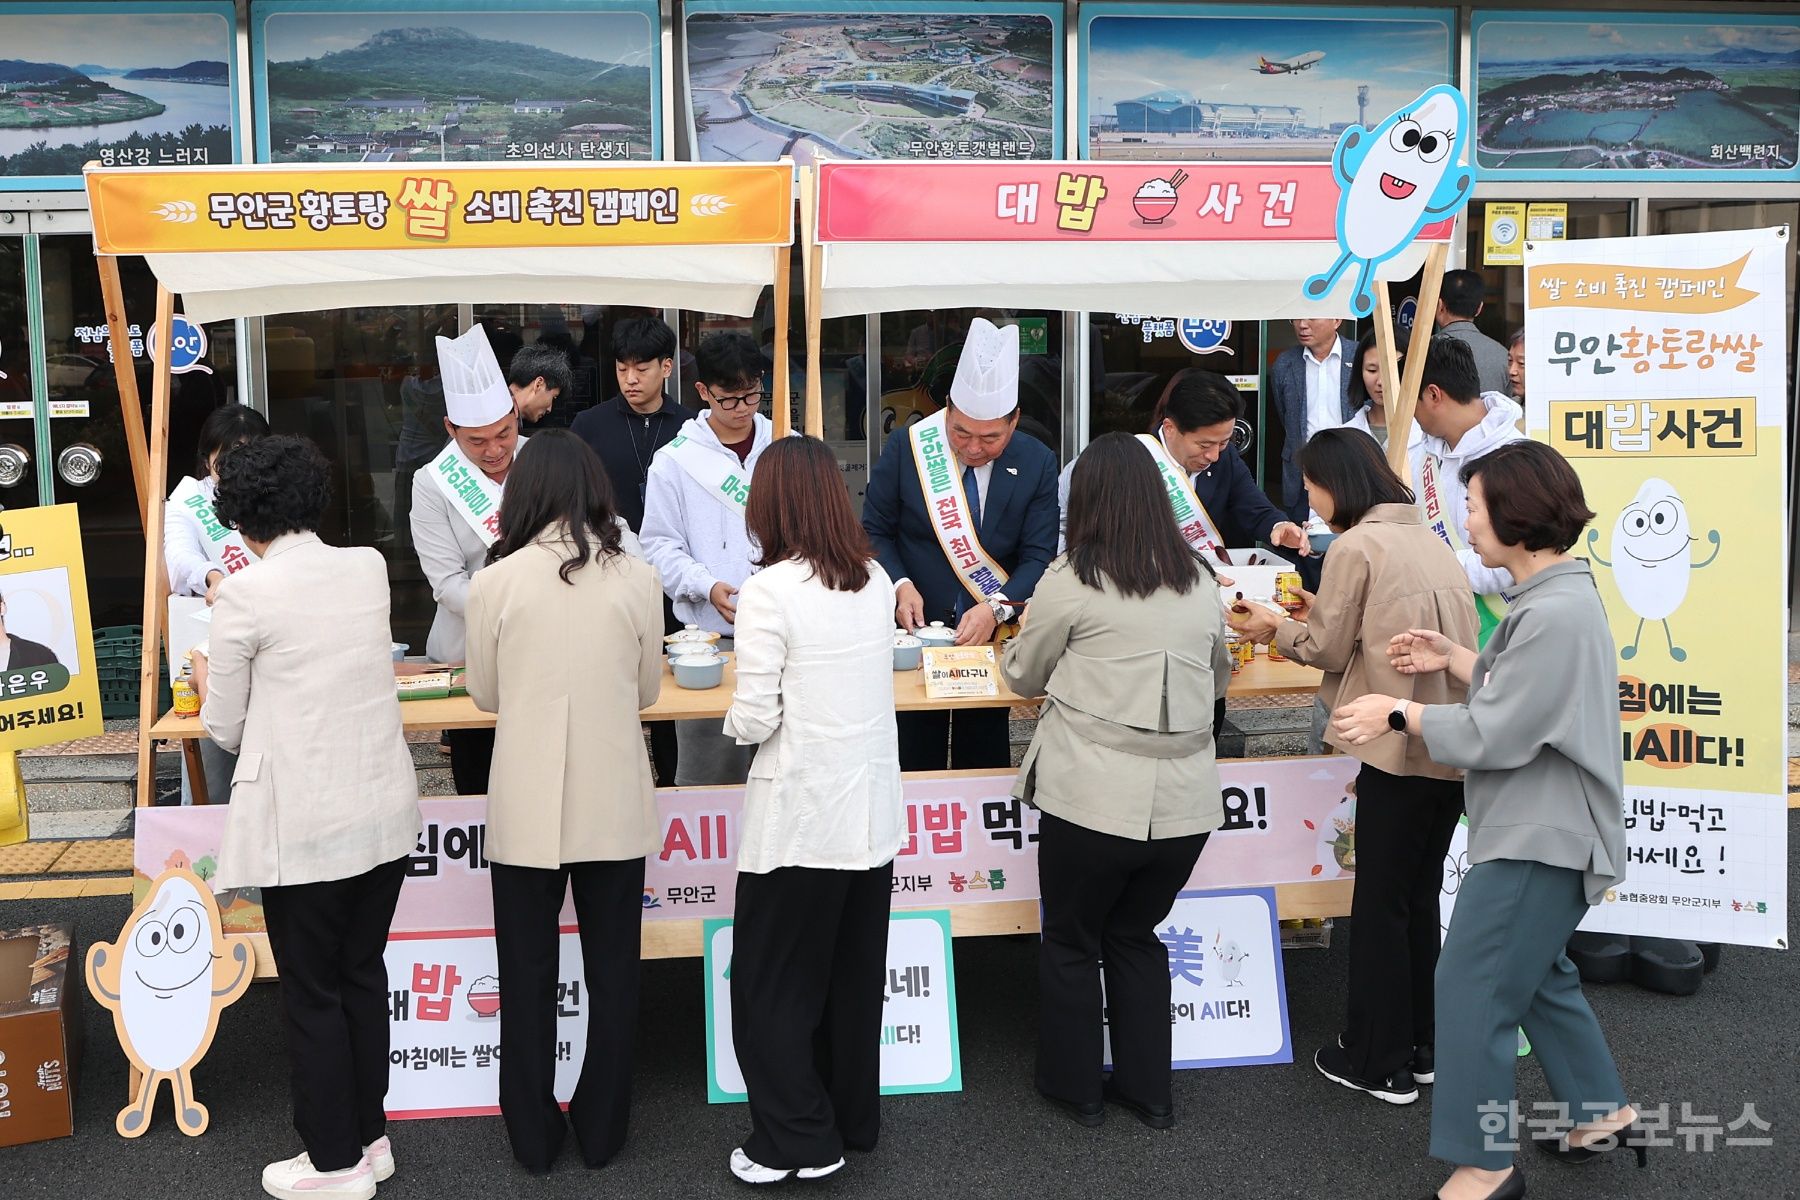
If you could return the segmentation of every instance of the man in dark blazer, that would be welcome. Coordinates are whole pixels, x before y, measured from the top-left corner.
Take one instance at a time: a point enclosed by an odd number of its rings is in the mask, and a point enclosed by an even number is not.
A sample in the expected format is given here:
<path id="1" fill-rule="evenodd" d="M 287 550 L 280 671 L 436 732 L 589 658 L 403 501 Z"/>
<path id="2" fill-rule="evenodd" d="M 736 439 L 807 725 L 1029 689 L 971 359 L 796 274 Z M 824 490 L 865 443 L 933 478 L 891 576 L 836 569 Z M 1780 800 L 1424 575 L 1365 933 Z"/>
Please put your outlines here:
<path id="1" fill-rule="evenodd" d="M 1357 410 L 1349 395 L 1355 356 L 1355 343 L 1339 335 L 1341 320 L 1311 318 L 1292 321 L 1299 344 L 1280 353 L 1270 372 L 1272 406 L 1283 428 L 1281 502 L 1291 520 L 1304 525 L 1309 515 L 1299 464 L 1299 452 L 1313 432 L 1347 423 Z M 1319 384 L 1331 385 L 1320 395 Z"/>
<path id="2" fill-rule="evenodd" d="M 0 596 L 0 670 L 11 670 L 59 664 L 55 654 L 48 646 L 13 634 L 9 634 L 5 627 L 6 608 L 4 598 Z"/>
<path id="3" fill-rule="evenodd" d="M 958 645 L 990 643 L 999 625 L 1016 617 L 1058 549 L 1057 456 L 1044 444 L 1017 431 L 1018 328 L 998 329 L 979 317 L 970 329 L 946 408 L 914 426 L 894 431 L 872 471 L 864 499 L 862 520 L 879 561 L 895 584 L 896 624 L 910 630 L 937 620 L 956 630 Z M 1010 766 L 1008 711 L 1000 707 L 902 713 L 897 717 L 902 770 L 969 769 Z M 914 450 L 915 441 L 949 460 L 936 482 L 937 502 L 928 506 Z M 954 566 L 939 536 L 939 529 L 973 529 L 983 555 L 968 554 Z M 960 484 L 955 497 L 943 492 L 946 483 Z M 1004 581 L 988 573 L 992 566 L 1005 573 Z"/>

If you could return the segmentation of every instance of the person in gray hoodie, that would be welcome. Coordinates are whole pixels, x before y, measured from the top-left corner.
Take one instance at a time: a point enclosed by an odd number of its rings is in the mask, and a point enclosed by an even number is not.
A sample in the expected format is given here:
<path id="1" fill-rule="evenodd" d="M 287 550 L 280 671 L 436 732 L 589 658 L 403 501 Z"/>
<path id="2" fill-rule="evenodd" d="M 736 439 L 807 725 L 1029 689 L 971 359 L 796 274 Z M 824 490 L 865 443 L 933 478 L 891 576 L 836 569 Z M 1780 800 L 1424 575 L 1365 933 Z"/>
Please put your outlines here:
<path id="1" fill-rule="evenodd" d="M 1523 411 L 1502 393 L 1481 390 L 1475 359 L 1466 343 L 1441 332 L 1429 339 L 1414 418 L 1423 435 L 1416 447 L 1409 445 L 1412 485 L 1428 526 L 1455 551 L 1468 576 L 1481 623 L 1481 644 L 1485 645 L 1507 604 L 1505 595 L 1514 583 L 1505 570 L 1486 565 L 1469 543 L 1466 496 L 1460 473 L 1467 464 L 1523 436 L 1518 426 Z"/>
<path id="2" fill-rule="evenodd" d="M 759 552 L 744 523 L 749 490 L 756 464 L 773 439 L 773 423 L 759 411 L 768 394 L 763 390 L 764 357 L 752 337 L 740 332 L 725 332 L 708 337 L 697 349 L 695 390 L 708 409 L 685 423 L 674 438 L 658 450 L 647 474 L 641 539 L 645 558 L 657 568 L 678 620 L 721 635 L 720 650 L 731 649 L 738 590 L 751 573 Z M 677 722 L 677 787 L 744 783 L 755 746 L 741 746 L 714 720 Z"/>
<path id="3" fill-rule="evenodd" d="M 1393 731 L 1420 738 L 1434 761 L 1464 770 L 1470 861 L 1436 971 L 1437 1066 L 1430 1153 L 1458 1167 L 1436 1195 L 1445 1200 L 1516 1200 L 1526 1194 L 1524 1175 L 1512 1162 L 1520 1120 L 1515 1101 L 1516 1027 L 1525 1028 L 1569 1129 L 1537 1144 L 1567 1161 L 1583 1161 L 1624 1144 L 1644 1165 L 1649 1136 L 1637 1127 L 1614 1061 L 1563 946 L 1588 911 L 1625 878 L 1626 854 L 1614 639 L 1588 564 L 1567 554 L 1592 516 L 1573 468 L 1545 444 L 1519 440 L 1463 466 L 1472 544 L 1485 564 L 1511 573 L 1514 602 L 1479 655 L 1430 630 L 1396 634 L 1387 651 L 1396 669 L 1409 675 L 1444 671 L 1469 685 L 1467 703 L 1427 705 L 1370 693 L 1336 710 L 1333 724 L 1347 743 L 1361 746 Z M 1502 1128 L 1490 1124 L 1495 1111 L 1508 1114 Z"/>

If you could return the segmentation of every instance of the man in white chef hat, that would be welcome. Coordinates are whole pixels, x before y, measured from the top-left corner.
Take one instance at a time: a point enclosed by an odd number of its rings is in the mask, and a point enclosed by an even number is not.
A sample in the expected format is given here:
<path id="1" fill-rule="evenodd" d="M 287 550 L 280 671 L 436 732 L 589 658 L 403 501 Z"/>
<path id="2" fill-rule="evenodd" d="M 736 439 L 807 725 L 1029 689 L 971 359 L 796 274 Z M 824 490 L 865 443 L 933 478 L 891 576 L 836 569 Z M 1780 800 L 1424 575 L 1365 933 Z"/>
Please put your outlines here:
<path id="1" fill-rule="evenodd" d="M 1037 582 L 1058 551 L 1057 455 L 1030 435 L 1018 433 L 1019 330 L 1015 324 L 1001 328 L 978 317 L 970 325 L 944 410 L 892 434 L 872 471 L 864 500 L 863 523 L 880 562 L 896 584 L 896 622 L 909 631 L 938 621 L 955 630 L 958 645 L 985 644 L 1029 600 Z M 962 769 L 1009 766 L 1008 715 L 1003 708 L 899 713 L 899 745 L 902 770 Z"/>
<path id="2" fill-rule="evenodd" d="M 504 485 L 518 449 L 524 445 L 514 398 L 483 327 L 478 324 L 453 340 L 439 335 L 436 341 L 450 440 L 431 463 L 415 473 L 410 521 L 413 543 L 438 606 L 425 649 L 433 663 L 462 663 L 465 658 L 465 607 L 470 577 L 485 564 L 488 550 L 498 536 L 500 507 Z M 458 794 L 485 795 L 494 744 L 493 729 L 447 730 L 453 778 Z"/>

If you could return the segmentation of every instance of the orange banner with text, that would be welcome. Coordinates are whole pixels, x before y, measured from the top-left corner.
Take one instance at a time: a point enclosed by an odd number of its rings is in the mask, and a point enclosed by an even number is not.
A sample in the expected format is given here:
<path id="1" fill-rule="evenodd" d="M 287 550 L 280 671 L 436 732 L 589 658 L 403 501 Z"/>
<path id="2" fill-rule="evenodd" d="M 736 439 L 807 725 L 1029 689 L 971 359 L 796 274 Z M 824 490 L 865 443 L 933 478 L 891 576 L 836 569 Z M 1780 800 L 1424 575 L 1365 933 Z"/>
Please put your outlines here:
<path id="1" fill-rule="evenodd" d="M 363 165 L 109 170 L 90 166 L 85 175 L 98 254 L 136 254 L 289 250 L 379 250 L 605 246 L 788 245 L 792 240 L 792 170 L 788 164 L 691 164 L 593 165 L 408 163 Z"/>
<path id="2" fill-rule="evenodd" d="M 1606 263 L 1568 263 L 1538 272 L 1532 306 L 1540 308 L 1583 308 L 1685 314 L 1716 314 L 1736 309 L 1757 298 L 1757 292 L 1738 285 L 1749 259 L 1748 253 L 1732 262 L 1710 267 L 1621 268 Z"/>

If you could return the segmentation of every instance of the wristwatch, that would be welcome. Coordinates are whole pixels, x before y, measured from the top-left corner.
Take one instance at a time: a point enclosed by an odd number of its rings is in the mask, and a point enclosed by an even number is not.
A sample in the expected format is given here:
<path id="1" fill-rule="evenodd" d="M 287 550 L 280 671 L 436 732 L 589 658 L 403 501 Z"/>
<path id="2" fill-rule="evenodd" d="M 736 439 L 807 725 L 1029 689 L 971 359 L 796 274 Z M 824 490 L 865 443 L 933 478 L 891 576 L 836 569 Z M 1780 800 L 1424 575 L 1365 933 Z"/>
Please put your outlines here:
<path id="1" fill-rule="evenodd" d="M 1389 713 L 1387 719 L 1390 728 L 1396 732 L 1405 733 L 1407 728 L 1407 709 L 1410 702 L 1404 699 L 1399 699 Z"/>
<path id="2" fill-rule="evenodd" d="M 1006 624 L 1012 611 L 1011 606 L 996 595 L 985 598 L 985 603 L 989 608 L 998 624 Z"/>

